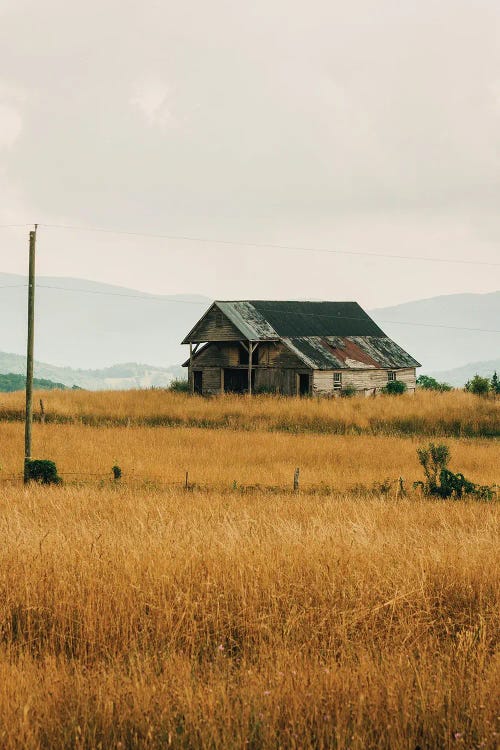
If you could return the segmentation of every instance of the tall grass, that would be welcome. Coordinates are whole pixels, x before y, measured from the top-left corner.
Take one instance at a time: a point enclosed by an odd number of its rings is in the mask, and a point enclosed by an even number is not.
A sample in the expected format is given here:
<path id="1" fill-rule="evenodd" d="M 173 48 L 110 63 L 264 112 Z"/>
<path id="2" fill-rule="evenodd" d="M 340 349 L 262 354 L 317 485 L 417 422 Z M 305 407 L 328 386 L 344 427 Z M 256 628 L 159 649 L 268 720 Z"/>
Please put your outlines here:
<path id="1" fill-rule="evenodd" d="M 2 748 L 227 748 L 414 748 L 497 747 L 500 674 L 499 642 L 498 505 L 352 499 L 348 496 L 321 498 L 258 495 L 248 496 L 170 492 L 31 487 L 25 490 L 0 490 L 0 728 Z"/>
<path id="2" fill-rule="evenodd" d="M 359 433 L 380 434 L 466 436 L 500 437 L 500 400 L 479 397 L 463 392 L 440 393 L 420 391 L 413 395 L 370 398 L 334 399 L 315 398 L 307 399 L 266 396 L 244 397 L 228 395 L 210 399 L 157 390 L 114 392 L 57 391 L 40 393 L 44 401 L 48 421 L 70 421 L 97 426 L 126 424 L 130 423 L 151 426 L 165 426 L 180 425 L 204 427 L 298 432 L 307 431 L 318 433 Z M 19 420 L 23 418 L 24 398 L 22 393 L 0 395 L 0 420 Z"/>
<path id="3" fill-rule="evenodd" d="M 59 472 L 66 481 L 99 479 L 98 475 L 111 477 L 111 467 L 116 464 L 122 468 L 124 483 L 134 479 L 182 483 L 188 470 L 190 481 L 200 485 L 223 489 L 234 485 L 262 485 L 266 487 L 290 487 L 295 467 L 300 467 L 300 479 L 302 488 L 323 486 L 341 490 L 371 487 L 388 479 L 395 483 L 401 475 L 410 489 L 412 481 L 424 478 L 415 450 L 427 440 L 414 437 L 402 439 L 392 435 L 334 435 L 303 433 L 299 434 L 200 428 L 163 428 L 131 427 L 99 428 L 70 424 L 35 424 L 33 431 L 33 457 L 55 460 Z M 494 440 L 448 438 L 446 442 L 451 452 L 451 469 L 462 472 L 473 481 L 480 484 L 500 484 L 499 446 Z M 19 423 L 0 423 L 0 478 L 22 473 L 23 462 L 23 426 Z"/>
<path id="4" fill-rule="evenodd" d="M 65 480 L 64 487 L 23 486 L 20 481 L 0 483 L 0 747 L 9 750 L 224 748 L 327 750 L 497 748 L 500 735 L 500 578 L 499 503 L 427 501 L 414 494 L 396 496 L 396 478 L 404 475 L 407 488 L 420 474 L 415 448 L 427 440 L 421 433 L 401 440 L 394 425 L 407 418 L 436 431 L 458 419 L 461 431 L 469 423 L 476 438 L 449 438 L 453 469 L 482 484 L 498 482 L 498 441 L 476 437 L 482 429 L 496 429 L 497 405 L 466 394 L 418 395 L 414 398 L 337 401 L 231 397 L 208 400 L 152 391 L 119 394 L 53 393 L 44 395 L 47 414 L 70 423 L 34 424 L 33 456 L 54 459 Z M 2 398 L 4 421 L 0 421 L 0 479 L 21 471 L 23 455 L 20 395 Z M 298 465 L 302 492 L 285 492 Z M 165 484 L 183 481 L 189 469 L 191 492 Z M 122 482 L 110 480 L 114 463 L 124 469 Z M 341 417 L 345 431 L 329 429 Z"/>

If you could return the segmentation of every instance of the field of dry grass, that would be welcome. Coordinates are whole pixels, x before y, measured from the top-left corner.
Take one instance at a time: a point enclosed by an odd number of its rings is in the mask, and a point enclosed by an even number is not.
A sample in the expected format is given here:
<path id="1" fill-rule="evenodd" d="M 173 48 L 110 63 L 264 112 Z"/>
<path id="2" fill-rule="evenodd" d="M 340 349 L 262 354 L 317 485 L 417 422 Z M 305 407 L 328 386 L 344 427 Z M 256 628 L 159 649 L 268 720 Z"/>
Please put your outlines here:
<path id="1" fill-rule="evenodd" d="M 318 429 L 273 430 L 277 418 L 302 427 L 309 420 L 328 420 L 337 406 L 351 424 L 373 418 L 400 418 L 420 405 L 431 425 L 447 416 L 477 424 L 498 421 L 497 404 L 467 397 L 464 401 L 385 399 L 327 402 L 269 399 L 202 399 L 148 392 L 132 394 L 57 393 L 44 396 L 52 412 L 71 417 L 71 423 L 34 425 L 34 455 L 55 460 L 66 481 L 59 487 L 24 486 L 17 480 L 0 483 L 0 746 L 6 750 L 90 748 L 290 748 L 316 750 L 496 748 L 500 745 L 500 546 L 498 502 L 428 500 L 411 491 L 403 498 L 376 486 L 404 475 L 407 485 L 422 476 L 415 450 L 429 438 L 391 434 L 329 434 Z M 499 482 L 498 439 L 448 438 L 454 468 L 479 483 Z M 22 424 L 0 420 L 0 477 L 20 472 L 23 446 Z M 148 427 L 144 419 L 159 414 L 207 421 L 205 426 Z M 123 480 L 115 483 L 86 473 L 109 475 L 114 462 L 123 467 Z M 301 466 L 301 492 L 279 490 L 291 486 L 294 467 Z M 18 395 L 0 400 L 0 410 L 21 408 Z M 103 426 L 88 426 L 76 417 L 86 414 L 102 417 Z M 227 430 L 210 422 L 230 413 L 235 421 Z M 194 484 L 189 492 L 181 488 L 186 468 Z"/>
<path id="2" fill-rule="evenodd" d="M 413 395 L 394 397 L 335 399 L 313 398 L 309 399 L 257 396 L 252 398 L 230 395 L 209 399 L 159 390 L 114 392 L 55 391 L 36 394 L 35 404 L 43 397 L 47 421 L 81 423 L 94 426 L 134 424 L 148 426 L 184 426 L 293 432 L 373 434 L 430 435 L 500 437 L 500 399 L 481 398 L 462 391 L 443 393 L 420 391 Z M 0 421 L 24 419 L 24 393 L 0 394 Z"/>
<path id="3" fill-rule="evenodd" d="M 92 427 L 69 424 L 35 424 L 33 431 L 34 457 L 54 459 L 62 476 L 68 481 L 87 480 L 111 477 L 111 467 L 116 464 L 122 468 L 124 481 L 134 480 L 182 484 L 187 470 L 191 482 L 203 487 L 225 490 L 235 484 L 285 488 L 291 487 L 295 468 L 300 467 L 301 487 L 339 490 L 368 489 L 387 480 L 394 482 L 402 475 L 409 491 L 413 481 L 424 478 L 416 454 L 416 448 L 427 444 L 427 439 L 377 435 L 332 435 L 304 433 L 299 434 L 198 428 Z M 493 484 L 500 481 L 499 444 L 495 440 L 450 438 L 445 441 L 450 448 L 452 457 L 451 468 L 480 484 Z M 22 473 L 23 427 L 21 423 L 0 423 L 0 478 Z"/>

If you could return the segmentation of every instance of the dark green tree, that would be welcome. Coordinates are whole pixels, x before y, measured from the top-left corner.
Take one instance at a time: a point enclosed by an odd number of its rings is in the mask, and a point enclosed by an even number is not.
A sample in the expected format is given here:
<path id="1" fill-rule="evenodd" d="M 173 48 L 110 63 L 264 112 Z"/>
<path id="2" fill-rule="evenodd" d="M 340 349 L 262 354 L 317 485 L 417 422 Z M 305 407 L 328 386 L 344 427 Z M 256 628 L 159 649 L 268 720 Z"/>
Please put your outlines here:
<path id="1" fill-rule="evenodd" d="M 482 377 L 480 375 L 476 374 L 472 379 L 465 384 L 465 390 L 469 392 L 473 393 L 477 395 L 485 395 L 489 392 L 490 388 L 490 383 L 488 378 Z"/>

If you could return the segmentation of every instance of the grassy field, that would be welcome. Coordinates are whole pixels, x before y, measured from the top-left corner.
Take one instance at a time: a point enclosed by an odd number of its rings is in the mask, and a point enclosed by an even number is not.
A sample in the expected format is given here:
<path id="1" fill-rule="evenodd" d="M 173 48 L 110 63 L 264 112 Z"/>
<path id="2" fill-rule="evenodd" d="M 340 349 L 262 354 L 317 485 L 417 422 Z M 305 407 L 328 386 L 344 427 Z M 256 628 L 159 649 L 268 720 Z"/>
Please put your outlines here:
<path id="1" fill-rule="evenodd" d="M 68 391 L 38 392 L 34 405 L 43 397 L 47 422 L 74 423 L 97 426 L 137 425 L 141 426 L 184 426 L 247 430 L 349 434 L 393 434 L 398 435 L 474 437 L 500 437 L 500 399 L 483 398 L 461 391 L 438 393 L 421 390 L 398 398 L 392 397 L 337 399 L 304 399 L 269 396 L 255 396 L 250 401 L 245 397 L 228 395 L 210 399 L 158 390 L 107 392 Z M 24 417 L 24 393 L 18 392 L 9 394 L 0 394 L 0 421 L 21 421 Z"/>
<path id="2" fill-rule="evenodd" d="M 22 748 L 209 748 L 386 749 L 497 748 L 500 743 L 500 546 L 498 502 L 428 500 L 410 489 L 412 480 L 422 478 L 415 451 L 430 438 L 415 433 L 402 437 L 394 428 L 394 420 L 423 418 L 436 435 L 446 419 L 498 429 L 498 403 L 461 394 L 340 401 L 227 398 L 204 400 L 154 392 L 118 394 L 58 393 L 43 396 L 48 411 L 67 420 L 34 425 L 34 455 L 55 460 L 66 482 L 60 487 L 23 486 L 17 478 L 0 483 L 0 747 L 15 750 Z M 451 467 L 481 484 L 500 481 L 499 441 L 492 437 L 455 437 L 444 440 L 453 453 Z M 12 414 L 23 406 L 16 394 L 0 401 L 0 478 L 18 474 L 22 465 L 23 427 Z M 344 423 L 361 429 L 329 432 L 324 426 L 340 416 Z M 174 415 L 176 427 L 148 426 L 147 419 Z M 291 492 L 294 467 L 301 466 L 301 491 Z M 121 483 L 109 480 L 114 462 L 124 469 Z M 408 495 L 397 494 L 397 477 L 404 476 Z M 190 472 L 191 491 L 182 488 L 186 469 Z M 293 430 L 275 429 L 278 420 L 295 426 Z M 374 418 L 385 426 L 376 432 L 368 428 Z"/>

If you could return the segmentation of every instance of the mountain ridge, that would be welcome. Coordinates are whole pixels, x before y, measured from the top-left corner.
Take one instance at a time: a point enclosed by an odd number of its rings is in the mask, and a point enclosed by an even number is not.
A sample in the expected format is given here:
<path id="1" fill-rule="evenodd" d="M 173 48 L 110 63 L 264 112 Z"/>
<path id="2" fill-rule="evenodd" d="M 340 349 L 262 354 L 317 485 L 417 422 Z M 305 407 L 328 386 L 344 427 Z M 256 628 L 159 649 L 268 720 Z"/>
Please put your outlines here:
<path id="1" fill-rule="evenodd" d="M 68 387 L 77 386 L 81 388 L 92 390 L 118 389 L 160 387 L 168 387 L 174 378 L 185 377 L 185 373 L 180 366 L 173 366 L 169 368 L 160 368 L 137 363 L 128 363 L 116 364 L 106 368 L 94 369 L 84 369 L 54 366 L 44 362 L 34 361 L 34 373 L 36 378 L 54 381 Z M 24 375 L 26 371 L 26 357 L 22 355 L 0 352 L 0 374 L 15 374 Z"/>
<path id="2" fill-rule="evenodd" d="M 37 278 L 35 357 L 41 362 L 51 362 L 53 367 L 68 367 L 80 370 L 95 370 L 113 366 L 117 362 L 147 362 L 149 368 L 170 369 L 173 363 L 186 361 L 187 352 L 179 343 L 207 309 L 212 300 L 201 295 L 190 294 L 160 295 L 111 284 L 69 277 L 41 277 Z M 478 294 L 467 292 L 420 299 L 400 304 L 367 310 L 377 324 L 406 351 L 422 363 L 422 373 L 449 371 L 472 362 L 491 361 L 500 349 L 500 334 L 495 330 L 500 320 L 500 291 Z M 0 320 L 8 321 L 8 325 L 0 326 L 0 351 L 22 354 L 25 350 L 26 326 L 26 276 L 0 273 Z"/>

